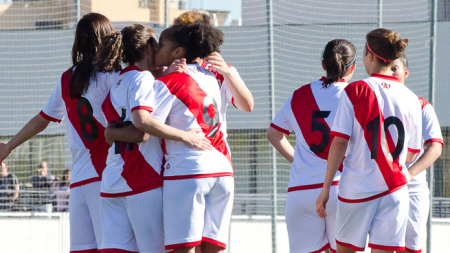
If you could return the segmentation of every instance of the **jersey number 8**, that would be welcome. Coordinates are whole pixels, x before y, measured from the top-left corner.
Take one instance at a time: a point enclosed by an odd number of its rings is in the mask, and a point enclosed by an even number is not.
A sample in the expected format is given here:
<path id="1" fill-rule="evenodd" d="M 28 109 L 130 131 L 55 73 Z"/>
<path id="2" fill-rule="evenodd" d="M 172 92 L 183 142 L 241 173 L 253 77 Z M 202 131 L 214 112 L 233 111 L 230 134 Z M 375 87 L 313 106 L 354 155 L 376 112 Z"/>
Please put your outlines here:
<path id="1" fill-rule="evenodd" d="M 83 137 L 86 141 L 91 142 L 97 139 L 99 131 L 99 129 L 96 122 L 93 118 L 93 109 L 88 99 L 81 97 L 76 104 L 77 114 L 80 120 L 80 126 L 81 132 Z M 89 125 L 91 130 L 89 133 L 86 128 L 88 124 Z M 83 107 L 87 109 L 83 111 Z"/>

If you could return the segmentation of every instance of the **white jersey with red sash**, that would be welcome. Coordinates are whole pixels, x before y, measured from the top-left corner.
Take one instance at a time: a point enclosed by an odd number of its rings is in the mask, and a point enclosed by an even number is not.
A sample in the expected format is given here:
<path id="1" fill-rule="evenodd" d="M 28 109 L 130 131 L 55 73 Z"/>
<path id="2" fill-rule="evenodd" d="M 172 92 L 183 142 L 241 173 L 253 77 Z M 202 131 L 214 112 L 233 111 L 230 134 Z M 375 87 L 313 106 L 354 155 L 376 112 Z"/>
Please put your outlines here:
<path id="1" fill-rule="evenodd" d="M 101 109 L 102 104 L 109 91 L 111 84 L 117 80 L 118 73 L 97 73 L 95 79 L 91 79 L 91 83 L 87 92 L 78 99 L 71 99 L 69 95 L 69 84 L 72 73 L 72 69 L 63 73 L 49 100 L 40 113 L 45 119 L 56 122 L 60 122 L 65 117 L 69 118 L 66 124 L 66 132 L 72 156 L 71 188 L 102 180 L 101 179 L 102 173 L 106 165 L 106 160 L 109 146 L 106 142 L 104 136 L 104 131 L 107 123 Z"/>
<path id="2" fill-rule="evenodd" d="M 120 142 L 115 142 L 109 150 L 107 162 L 107 166 L 103 174 L 101 193 L 101 197 L 122 197 L 136 194 L 151 190 L 162 186 L 161 168 L 163 159 L 162 142 L 160 138 L 150 136 L 147 141 L 136 144 Z M 137 109 L 142 109 L 152 112 L 152 108 L 149 104 L 149 97 L 154 81 L 153 75 L 147 71 L 141 71 L 136 67 L 131 65 L 121 71 L 117 82 L 112 85 L 110 93 L 105 100 L 102 106 L 103 111 L 109 123 L 117 127 L 123 127 L 133 123 L 132 112 Z"/>
<path id="3" fill-rule="evenodd" d="M 429 102 L 424 99 L 419 97 L 420 102 L 422 107 L 422 136 L 424 145 L 431 142 L 436 142 L 440 143 L 444 145 L 443 139 L 439 122 L 435 112 L 432 106 Z M 420 193 L 427 193 L 429 192 L 426 175 L 426 169 L 411 179 L 411 180 L 408 184 L 409 193 L 411 194 Z M 415 159 L 412 163 L 406 164 L 408 168 L 413 165 L 424 151 L 422 147 L 419 155 Z"/>
<path id="4" fill-rule="evenodd" d="M 350 203 L 362 202 L 371 200 L 385 195 L 395 191 L 406 185 L 408 173 L 405 164 L 407 151 L 420 153 L 422 128 L 421 115 L 421 108 L 417 96 L 406 87 L 395 77 L 378 74 L 372 74 L 369 78 L 349 84 L 342 96 L 332 128 L 332 135 L 348 139 L 347 157 L 344 161 L 344 167 L 339 186 L 339 200 Z"/>
<path id="5" fill-rule="evenodd" d="M 164 122 L 169 125 L 181 130 L 187 130 L 195 128 L 201 129 L 203 134 L 209 139 L 214 147 L 214 149 L 207 151 L 201 151 L 190 148 L 182 142 L 177 141 L 165 140 L 166 144 L 166 161 L 164 175 L 164 180 L 171 180 L 193 178 L 228 176 L 233 176 L 229 149 L 226 142 L 223 121 L 224 116 L 219 109 L 222 105 L 220 91 L 215 78 L 211 72 L 201 67 L 197 64 L 188 64 L 189 74 L 183 73 L 175 73 L 161 77 L 156 81 L 153 87 L 150 106 L 153 108 L 152 117 Z"/>
<path id="6" fill-rule="evenodd" d="M 287 135 L 289 135 L 293 130 L 296 134 L 296 141 L 294 157 L 294 162 L 292 163 L 289 180 L 289 187 L 288 191 L 319 188 L 323 187 L 327 166 L 328 153 L 332 139 L 330 135 L 330 126 L 332 126 L 343 89 L 346 87 L 347 83 L 343 81 L 324 86 L 325 76 L 319 80 L 303 86 L 294 92 L 292 96 L 288 99 L 273 120 L 270 126 Z M 340 177 L 340 172 L 337 172 L 332 185 L 337 185 Z"/>

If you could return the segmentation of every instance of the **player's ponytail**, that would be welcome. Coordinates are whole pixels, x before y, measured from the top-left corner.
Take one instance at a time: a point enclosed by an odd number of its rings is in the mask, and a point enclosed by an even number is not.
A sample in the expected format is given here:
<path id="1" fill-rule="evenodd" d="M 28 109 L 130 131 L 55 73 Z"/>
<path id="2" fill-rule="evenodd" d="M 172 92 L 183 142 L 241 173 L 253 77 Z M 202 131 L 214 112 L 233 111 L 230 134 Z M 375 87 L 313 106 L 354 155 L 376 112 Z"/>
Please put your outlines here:
<path id="1" fill-rule="evenodd" d="M 326 71 L 326 79 L 324 82 L 324 86 L 328 86 L 332 83 L 337 82 L 347 75 L 351 67 L 355 63 L 356 57 L 356 49 L 354 45 L 350 42 L 346 40 L 342 39 L 336 39 L 327 43 L 323 51 L 322 57 L 323 61 Z"/>
<path id="2" fill-rule="evenodd" d="M 189 25 L 174 25 L 167 30 L 168 35 L 167 36 L 178 45 L 185 48 L 185 53 L 184 58 L 186 58 L 187 63 L 192 63 L 197 58 L 204 58 L 214 52 L 220 52 L 220 47 L 223 43 L 223 32 L 211 25 L 209 16 L 205 15 L 203 19 L 199 19 Z"/>
<path id="3" fill-rule="evenodd" d="M 387 66 L 391 64 L 395 60 L 401 57 L 405 50 L 408 44 L 409 40 L 407 39 L 402 39 L 399 34 L 391 30 L 380 28 L 374 30 L 370 32 L 366 35 L 366 39 L 365 54 L 369 52 L 373 53 L 378 60 L 379 64 L 383 66 Z"/>
<path id="4" fill-rule="evenodd" d="M 106 72 L 119 71 L 121 62 L 132 65 L 141 60 L 146 52 L 145 49 L 148 44 L 156 44 L 155 36 L 152 28 L 146 25 L 138 24 L 124 27 L 121 31 L 107 37 L 103 41 L 98 54 L 97 68 L 99 72 Z"/>
<path id="5" fill-rule="evenodd" d="M 102 15 L 97 13 L 88 13 L 78 22 L 75 34 L 75 38 L 72 50 L 72 69 L 71 67 L 72 76 L 69 83 L 69 94 L 70 98 L 75 99 L 80 98 L 89 88 L 91 78 L 95 78 L 96 74 L 96 52 L 101 42 L 104 37 L 113 33 L 114 29 L 112 24 L 109 19 Z"/>

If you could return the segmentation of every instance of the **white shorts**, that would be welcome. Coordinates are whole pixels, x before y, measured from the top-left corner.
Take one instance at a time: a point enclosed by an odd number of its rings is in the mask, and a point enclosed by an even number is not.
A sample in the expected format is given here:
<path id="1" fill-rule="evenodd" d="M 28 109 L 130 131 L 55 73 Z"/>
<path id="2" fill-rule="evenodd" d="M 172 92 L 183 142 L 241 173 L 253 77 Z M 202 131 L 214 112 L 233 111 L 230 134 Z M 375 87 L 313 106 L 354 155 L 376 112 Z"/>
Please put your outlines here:
<path id="1" fill-rule="evenodd" d="M 428 218 L 429 210 L 429 193 L 427 192 L 423 194 L 414 194 L 409 196 L 409 215 L 407 224 L 406 235 L 406 249 L 410 252 L 419 252 L 422 250 L 423 236 L 426 232 L 426 227 Z"/>
<path id="2" fill-rule="evenodd" d="M 392 251 L 405 251 L 405 238 L 409 205 L 408 190 L 406 186 L 396 191 L 375 199 L 364 202 L 353 203 L 349 203 L 338 201 L 337 207 L 336 224 L 336 243 L 351 248 L 357 251 L 364 251 L 367 239 L 367 235 L 370 230 L 369 241 L 369 247 L 373 249 L 378 249 Z"/>
<path id="3" fill-rule="evenodd" d="M 213 177 L 211 178 L 198 178 L 178 180 L 165 180 L 163 190 L 164 221 L 165 239 L 166 250 L 200 245 L 202 241 L 214 244 L 223 248 L 226 248 L 233 204 L 234 190 L 234 177 Z"/>
<path id="4" fill-rule="evenodd" d="M 165 252 L 164 247 L 163 215 L 162 211 L 162 187 L 138 194 L 122 197 L 100 197 L 101 215 L 101 219 L 103 234 L 102 253 L 117 252 L 163 253 Z"/>
<path id="5" fill-rule="evenodd" d="M 100 211 L 99 203 L 100 197 L 100 181 L 87 184 L 72 188 L 70 190 L 69 208 L 70 212 L 70 252 L 79 251 L 96 250 L 100 248 L 102 242 L 101 239 L 102 234 L 101 230 Z"/>
<path id="6" fill-rule="evenodd" d="M 290 252 L 293 253 L 316 252 L 321 252 L 331 247 L 332 251 L 336 253 L 335 231 L 335 227 L 337 200 L 337 196 L 338 186 L 332 186 L 330 189 L 330 196 L 326 208 L 327 217 L 324 219 L 319 217 L 316 211 L 316 201 L 321 192 L 322 188 L 288 192 L 286 201 L 285 214 L 289 240 Z"/>

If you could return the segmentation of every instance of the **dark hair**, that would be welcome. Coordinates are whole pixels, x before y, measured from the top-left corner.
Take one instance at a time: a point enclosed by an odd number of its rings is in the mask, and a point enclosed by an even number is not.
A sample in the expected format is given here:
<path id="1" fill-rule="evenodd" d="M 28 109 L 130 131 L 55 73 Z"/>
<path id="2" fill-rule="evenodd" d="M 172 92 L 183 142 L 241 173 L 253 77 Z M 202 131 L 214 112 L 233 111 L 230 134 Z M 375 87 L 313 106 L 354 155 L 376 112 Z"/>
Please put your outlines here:
<path id="1" fill-rule="evenodd" d="M 72 75 L 69 85 L 69 96 L 73 99 L 80 98 L 89 88 L 91 78 L 95 78 L 96 74 L 95 62 L 96 60 L 96 53 L 103 37 L 113 33 L 114 29 L 112 24 L 109 19 L 102 15 L 97 13 L 88 13 L 78 22 L 75 34 L 75 38 L 72 50 L 72 69 L 71 67 Z"/>
<path id="2" fill-rule="evenodd" d="M 68 169 L 65 169 L 63 173 L 61 186 L 63 186 L 70 185 L 70 181 L 69 183 L 68 180 L 67 175 L 71 172 L 71 168 L 66 168 Z"/>
<path id="3" fill-rule="evenodd" d="M 408 60 L 405 54 L 403 52 L 402 55 L 398 58 L 403 64 L 405 68 L 408 68 Z"/>
<path id="4" fill-rule="evenodd" d="M 153 29 L 147 25 L 137 24 L 124 27 L 122 30 L 104 38 L 98 54 L 97 68 L 99 72 L 104 72 L 119 71 L 121 67 L 120 63 L 123 62 L 132 65 L 141 60 L 146 46 L 151 43 L 151 38 L 155 39 L 155 37 Z"/>
<path id="5" fill-rule="evenodd" d="M 323 85 L 328 86 L 332 83 L 340 81 L 343 77 L 347 75 L 350 68 L 355 62 L 356 56 L 356 49 L 354 45 L 350 42 L 344 39 L 335 39 L 329 42 L 328 42 L 323 51 L 322 57 L 327 73 L 326 79 Z"/>
<path id="6" fill-rule="evenodd" d="M 187 25 L 175 25 L 167 29 L 167 36 L 177 45 L 185 48 L 185 57 L 187 63 L 192 63 L 197 57 L 204 58 L 214 52 L 220 52 L 220 47 L 223 43 L 223 37 L 224 35 L 222 31 L 218 29 L 213 27 L 210 23 L 209 15 L 200 20 L 196 20 L 193 24 Z"/>
<path id="7" fill-rule="evenodd" d="M 367 45 L 366 43 L 366 56 L 368 52 L 367 44 L 368 44 L 372 52 L 379 56 L 377 57 L 380 64 L 384 66 L 390 65 L 392 61 L 397 59 L 401 57 L 407 46 L 409 41 L 408 39 L 402 39 L 399 34 L 391 30 L 381 28 L 370 31 L 366 36 Z M 388 60 L 385 62 L 379 58 L 380 57 Z"/>

